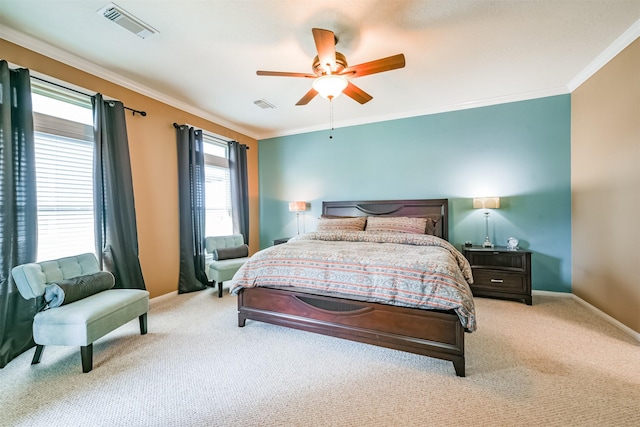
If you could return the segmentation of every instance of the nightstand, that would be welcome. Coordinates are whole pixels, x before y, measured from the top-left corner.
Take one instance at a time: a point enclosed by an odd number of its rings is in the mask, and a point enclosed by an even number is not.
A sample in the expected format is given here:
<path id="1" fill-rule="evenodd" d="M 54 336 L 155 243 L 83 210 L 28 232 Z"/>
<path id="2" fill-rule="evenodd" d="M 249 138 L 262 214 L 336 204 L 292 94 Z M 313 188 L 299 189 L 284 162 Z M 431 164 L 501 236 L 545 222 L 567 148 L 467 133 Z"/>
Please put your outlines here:
<path id="1" fill-rule="evenodd" d="M 471 265 L 474 283 L 470 286 L 474 296 L 491 297 L 521 300 L 532 306 L 531 285 L 531 252 L 519 249 L 513 250 L 502 247 L 486 248 L 479 246 L 466 247 L 462 245 L 462 252 Z"/>
<path id="2" fill-rule="evenodd" d="M 283 237 L 285 238 L 280 238 L 276 239 L 273 241 L 273 245 L 277 245 L 285 243 L 287 243 L 291 237 Z"/>

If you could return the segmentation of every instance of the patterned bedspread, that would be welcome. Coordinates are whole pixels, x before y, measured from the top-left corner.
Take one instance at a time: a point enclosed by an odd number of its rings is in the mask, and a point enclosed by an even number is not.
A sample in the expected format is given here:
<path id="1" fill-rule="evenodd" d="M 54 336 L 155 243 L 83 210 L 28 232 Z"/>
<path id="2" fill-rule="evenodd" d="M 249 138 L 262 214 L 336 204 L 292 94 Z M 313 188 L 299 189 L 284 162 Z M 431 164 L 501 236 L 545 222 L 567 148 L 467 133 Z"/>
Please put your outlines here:
<path id="1" fill-rule="evenodd" d="M 357 300 L 424 309 L 454 310 L 458 315 L 463 326 L 470 332 L 476 329 L 475 311 L 472 293 L 468 285 L 473 282 L 471 270 L 466 258 L 448 242 L 435 236 L 414 234 L 355 231 L 310 232 L 294 237 L 288 243 L 273 246 L 256 253 L 238 270 L 230 284 L 232 294 L 236 294 L 243 288 L 259 286 L 278 287 L 295 287 L 302 291 Z"/>

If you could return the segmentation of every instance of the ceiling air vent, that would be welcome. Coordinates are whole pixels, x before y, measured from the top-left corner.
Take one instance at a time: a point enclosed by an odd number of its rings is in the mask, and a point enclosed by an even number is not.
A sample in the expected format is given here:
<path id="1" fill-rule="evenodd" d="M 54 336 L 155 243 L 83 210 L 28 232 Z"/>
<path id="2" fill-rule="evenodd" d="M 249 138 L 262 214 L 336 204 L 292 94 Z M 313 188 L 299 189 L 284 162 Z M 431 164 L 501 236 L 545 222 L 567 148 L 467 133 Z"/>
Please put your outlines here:
<path id="1" fill-rule="evenodd" d="M 276 108 L 275 105 L 274 105 L 263 99 L 260 99 L 255 101 L 254 100 L 254 104 L 261 108 L 266 109 L 272 109 Z"/>
<path id="2" fill-rule="evenodd" d="M 98 14 L 103 16 L 113 22 L 119 25 L 125 29 L 144 39 L 145 39 L 159 32 L 155 29 L 127 12 L 119 6 L 113 3 L 111 3 L 97 11 Z"/>

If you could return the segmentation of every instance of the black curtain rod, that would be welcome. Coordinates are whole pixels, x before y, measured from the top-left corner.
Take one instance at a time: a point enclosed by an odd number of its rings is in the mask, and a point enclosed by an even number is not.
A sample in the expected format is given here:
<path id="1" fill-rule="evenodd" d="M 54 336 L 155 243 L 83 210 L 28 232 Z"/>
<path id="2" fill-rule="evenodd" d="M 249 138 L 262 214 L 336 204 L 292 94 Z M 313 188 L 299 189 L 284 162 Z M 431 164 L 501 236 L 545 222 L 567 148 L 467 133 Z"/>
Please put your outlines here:
<path id="1" fill-rule="evenodd" d="M 74 92 L 88 97 L 92 97 L 94 95 L 87 94 L 81 91 L 53 82 L 49 81 L 33 75 L 30 76 L 30 77 L 43 82 Z M 144 111 L 136 110 L 123 105 L 123 108 L 133 112 L 134 117 L 136 113 L 137 113 L 144 117 L 148 114 Z"/>
<path id="2" fill-rule="evenodd" d="M 228 143 L 229 142 L 239 142 L 234 140 L 229 141 L 218 137 L 212 136 L 214 135 L 209 135 L 209 137 L 216 139 L 222 142 Z M 182 126 L 189 126 L 187 125 L 180 125 L 174 122 L 173 125 L 174 128 L 178 128 Z M 249 150 L 251 148 L 247 146 L 247 150 Z M 204 131 L 203 132 L 204 134 Z"/>

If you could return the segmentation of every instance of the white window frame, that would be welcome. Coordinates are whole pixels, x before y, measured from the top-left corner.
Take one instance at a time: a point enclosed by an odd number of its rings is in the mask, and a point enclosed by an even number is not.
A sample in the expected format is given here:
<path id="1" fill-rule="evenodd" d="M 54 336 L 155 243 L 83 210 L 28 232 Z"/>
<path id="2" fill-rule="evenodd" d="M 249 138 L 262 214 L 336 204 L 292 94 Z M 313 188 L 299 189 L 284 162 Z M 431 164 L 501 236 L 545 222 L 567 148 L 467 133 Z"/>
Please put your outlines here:
<path id="1" fill-rule="evenodd" d="M 34 111 L 35 148 L 36 154 L 36 180 L 38 219 L 38 240 L 37 261 L 41 261 L 86 253 L 95 253 L 93 201 L 93 159 L 94 143 L 93 126 L 88 124 L 85 116 L 84 123 Z M 32 80 L 32 93 L 77 107 L 88 108 L 90 117 L 91 106 L 90 98 L 43 82 Z M 61 107 L 56 114 L 65 109 Z"/>
<path id="2" fill-rule="evenodd" d="M 207 133 L 203 131 L 203 141 L 205 148 L 204 160 L 205 166 L 205 201 L 206 205 L 205 236 L 211 236 L 228 235 L 233 234 L 233 227 L 228 150 L 227 142 L 221 138 Z M 210 151 L 224 153 L 224 157 L 213 154 Z M 220 200 L 220 192 L 224 192 L 224 200 Z"/>

